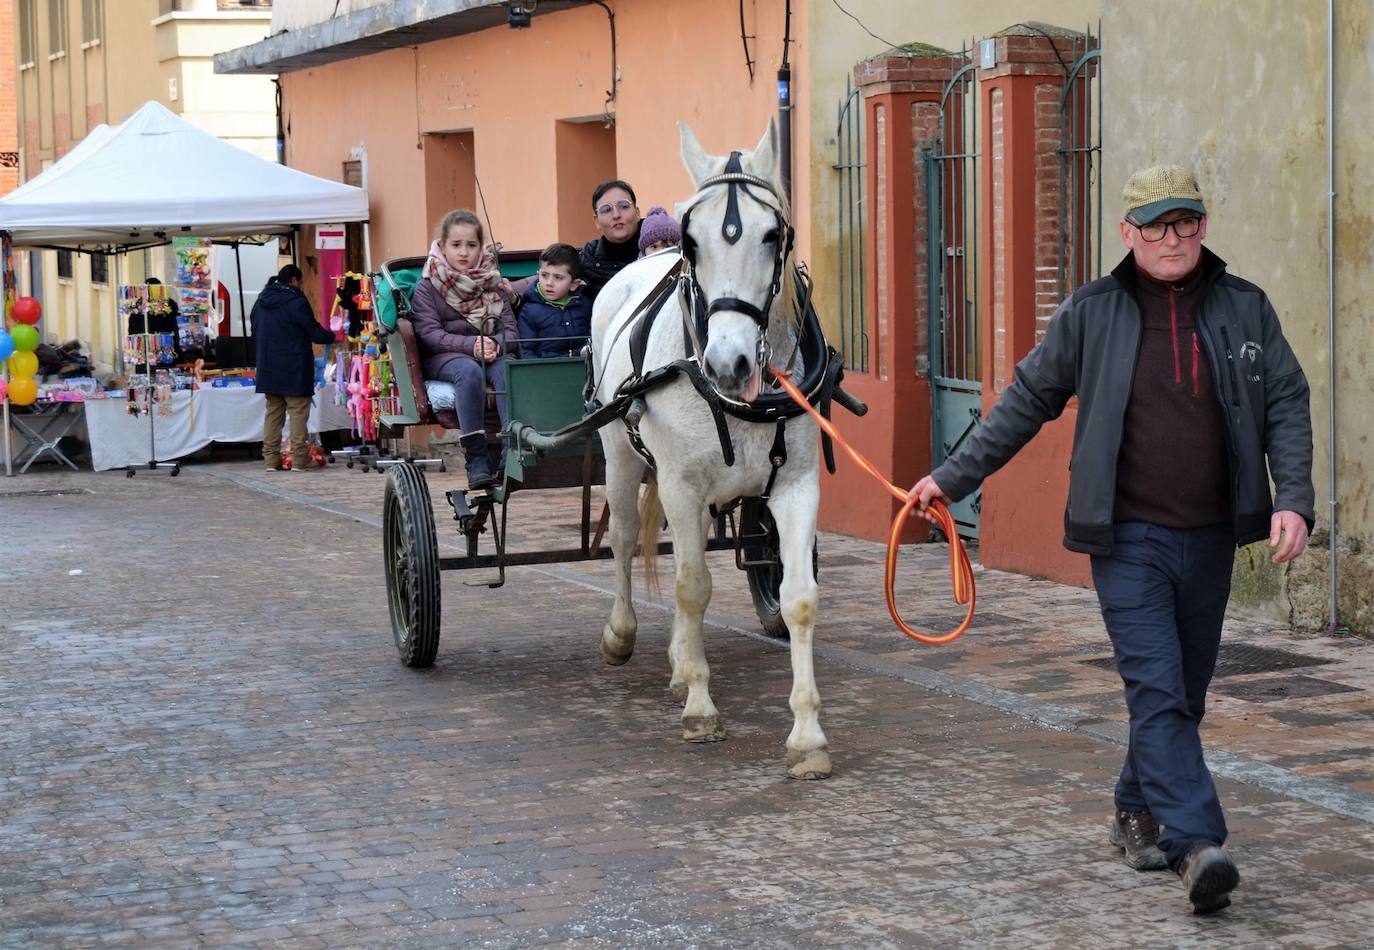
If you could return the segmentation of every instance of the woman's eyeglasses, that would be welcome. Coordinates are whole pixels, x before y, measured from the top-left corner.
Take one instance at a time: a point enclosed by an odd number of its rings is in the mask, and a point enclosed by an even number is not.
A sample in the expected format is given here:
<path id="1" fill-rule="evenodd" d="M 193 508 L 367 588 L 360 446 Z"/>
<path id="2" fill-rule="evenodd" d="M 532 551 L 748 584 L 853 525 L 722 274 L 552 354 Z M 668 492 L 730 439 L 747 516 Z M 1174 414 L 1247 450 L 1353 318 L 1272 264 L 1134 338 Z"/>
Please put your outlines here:
<path id="1" fill-rule="evenodd" d="M 603 204 L 596 209 L 599 216 L 607 216 L 611 215 L 613 211 L 619 211 L 623 214 L 634 208 L 634 203 L 629 200 L 622 199 L 613 204 L 609 203 Z"/>

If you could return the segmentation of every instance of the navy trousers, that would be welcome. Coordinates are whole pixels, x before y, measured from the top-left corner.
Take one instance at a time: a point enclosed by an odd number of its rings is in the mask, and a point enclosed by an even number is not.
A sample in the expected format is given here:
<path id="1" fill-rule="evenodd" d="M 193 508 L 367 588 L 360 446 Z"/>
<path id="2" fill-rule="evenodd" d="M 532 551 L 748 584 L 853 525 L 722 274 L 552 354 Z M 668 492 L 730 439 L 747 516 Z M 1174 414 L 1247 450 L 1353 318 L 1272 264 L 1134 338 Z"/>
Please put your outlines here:
<path id="1" fill-rule="evenodd" d="M 1118 809 L 1150 812 L 1163 827 L 1159 843 L 1175 870 L 1192 845 L 1200 843 L 1223 845 L 1228 832 L 1212 777 L 1204 762 L 1199 727 L 1205 711 L 1205 697 L 1216 663 L 1235 550 L 1234 535 L 1229 524 L 1182 530 L 1140 523 L 1115 524 L 1113 553 L 1092 558 L 1092 572 L 1106 628 L 1114 648 L 1116 664 L 1124 684 L 1130 723 L 1130 746 L 1114 793 Z"/>
<path id="2" fill-rule="evenodd" d="M 439 372 L 438 378 L 453 384 L 455 389 L 455 404 L 462 434 L 468 434 L 484 431 L 484 421 L 486 409 L 487 384 L 495 390 L 498 411 L 503 428 L 506 421 L 505 408 L 505 357 L 499 357 L 490 363 L 482 364 L 473 359 L 459 358 L 449 360 Z"/>

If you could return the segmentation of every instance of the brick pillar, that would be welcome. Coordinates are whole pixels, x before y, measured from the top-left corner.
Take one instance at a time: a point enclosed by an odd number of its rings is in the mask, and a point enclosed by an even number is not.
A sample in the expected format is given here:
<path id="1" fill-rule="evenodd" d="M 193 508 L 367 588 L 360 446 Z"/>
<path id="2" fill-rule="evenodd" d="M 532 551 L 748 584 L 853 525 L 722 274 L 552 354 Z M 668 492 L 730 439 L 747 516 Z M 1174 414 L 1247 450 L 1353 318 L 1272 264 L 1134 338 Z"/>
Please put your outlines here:
<path id="1" fill-rule="evenodd" d="M 859 419 L 837 409 L 836 418 L 848 440 L 896 484 L 910 486 L 931 467 L 931 395 L 927 377 L 926 202 L 921 154 L 937 130 L 940 94 L 951 72 L 948 58 L 887 56 L 864 62 L 854 68 L 854 80 L 863 95 L 867 160 L 866 177 L 865 289 L 869 339 L 868 372 L 846 371 L 844 387 L 869 404 L 869 414 Z M 836 476 L 822 475 L 821 528 L 883 541 L 900 506 L 838 450 Z M 910 538 L 927 536 L 923 528 L 911 526 Z"/>
<path id="2" fill-rule="evenodd" d="M 1014 366 L 1040 339 L 1058 303 L 1060 98 L 1066 73 L 1061 64 L 1073 62 L 1072 36 L 1014 35 L 996 36 L 996 65 L 978 70 L 983 151 L 980 173 L 982 192 L 980 254 L 984 262 L 979 293 L 983 338 L 983 394 L 984 418 L 1013 378 Z M 1062 548 L 1064 501 L 1067 493 L 1068 461 L 1076 412 L 1076 399 L 1061 418 L 1047 426 L 1014 460 L 985 483 L 980 524 L 980 558 L 985 565 L 1087 585 L 1089 579 L 1087 560 Z"/>

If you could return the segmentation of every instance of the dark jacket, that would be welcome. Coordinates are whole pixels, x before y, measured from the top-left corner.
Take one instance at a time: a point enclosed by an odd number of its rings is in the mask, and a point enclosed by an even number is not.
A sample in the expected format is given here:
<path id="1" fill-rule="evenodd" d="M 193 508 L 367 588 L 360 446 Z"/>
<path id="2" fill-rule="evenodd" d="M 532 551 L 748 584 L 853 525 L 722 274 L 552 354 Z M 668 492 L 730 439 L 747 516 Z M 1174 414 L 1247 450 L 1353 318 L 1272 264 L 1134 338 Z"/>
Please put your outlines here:
<path id="1" fill-rule="evenodd" d="M 465 316 L 452 308 L 429 278 L 422 278 L 416 286 L 411 303 L 413 324 L 420 347 L 423 373 L 426 379 L 437 379 L 443 367 L 453 359 L 475 360 L 473 345 L 480 334 Z M 493 327 L 490 336 L 498 342 L 502 356 L 516 349 L 518 336 L 516 322 L 509 301 L 505 301 L 498 327 Z"/>
<path id="2" fill-rule="evenodd" d="M 1009 460 L 1048 421 L 1058 417 L 1071 396 L 1079 396 L 1065 523 L 1065 547 L 1089 554 L 1110 554 L 1118 452 L 1141 338 L 1141 317 L 1134 293 L 1137 278 L 1133 256 L 1129 254 L 1112 273 L 1077 290 L 1056 310 L 1043 340 L 1016 367 L 1015 378 L 971 440 L 932 474 L 937 484 L 953 499 L 961 499 Z M 1313 525 L 1312 440 L 1308 384 L 1266 295 L 1257 286 L 1225 272 L 1225 262 L 1204 247 L 1201 265 L 1207 282 L 1196 318 L 1227 427 L 1233 526 L 1238 545 L 1268 537 L 1273 510 L 1292 510 Z M 1276 490 L 1271 501 L 1270 474 Z"/>
<path id="3" fill-rule="evenodd" d="M 315 319 L 309 303 L 303 293 L 287 284 L 273 280 L 259 294 L 251 313 L 252 331 L 256 341 L 257 370 L 256 375 L 256 391 L 265 394 L 287 396 L 313 396 L 315 372 L 313 343 L 326 344 L 334 341 L 334 334 Z"/>
<path id="4" fill-rule="evenodd" d="M 517 321 L 520 340 L 521 356 L 529 358 L 576 356 L 590 335 L 591 301 L 577 289 L 564 303 L 549 301 L 541 294 L 537 281 L 524 290 Z"/>
<path id="5" fill-rule="evenodd" d="M 585 283 L 583 294 L 592 302 L 601 289 L 615 274 L 638 258 L 641 220 L 632 236 L 622 243 L 609 242 L 603 237 L 587 242 L 580 252 L 580 262 L 581 276 Z"/>

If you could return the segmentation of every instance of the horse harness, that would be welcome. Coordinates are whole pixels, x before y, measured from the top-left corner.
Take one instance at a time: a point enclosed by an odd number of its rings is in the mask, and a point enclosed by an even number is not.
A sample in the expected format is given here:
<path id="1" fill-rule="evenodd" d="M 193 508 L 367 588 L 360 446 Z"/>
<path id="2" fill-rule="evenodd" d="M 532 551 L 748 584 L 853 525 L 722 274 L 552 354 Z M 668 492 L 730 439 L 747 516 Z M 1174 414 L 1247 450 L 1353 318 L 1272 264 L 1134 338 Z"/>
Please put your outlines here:
<path id="1" fill-rule="evenodd" d="M 611 347 L 628 331 L 633 374 L 618 387 L 608 403 L 595 398 L 596 381 L 591 347 L 586 348 L 587 382 L 584 390 L 586 416 L 551 435 L 554 439 L 599 428 L 617 418 L 625 425 L 630 443 L 652 469 L 657 464 L 639 434 L 638 425 L 646 407 L 642 396 L 682 376 L 691 383 L 710 409 L 726 466 L 734 465 L 735 453 L 725 416 L 730 416 L 754 423 L 775 423 L 775 435 L 769 453 L 770 472 L 762 498 L 770 496 L 779 469 L 786 463 L 785 421 L 805 412 L 783 392 L 763 393 L 752 404 L 724 396 L 707 379 L 700 365 L 709 316 L 721 311 L 738 311 L 753 319 L 759 330 L 759 372 L 764 372 L 772 360 L 767 343 L 768 315 L 780 291 L 795 234 L 780 210 L 751 191 L 760 188 L 776 198 L 776 191 L 767 180 L 743 171 L 738 150 L 731 153 L 723 173 L 704 180 L 698 190 L 717 185 L 728 186 L 727 207 L 721 228 L 723 239 L 732 246 L 743 236 L 738 204 L 740 192 L 774 212 L 777 228 L 777 250 L 768 296 L 761 307 L 735 297 L 707 299 L 696 276 L 696 246 L 687 236 L 692 207 L 684 212 L 680 226 L 684 237 L 682 255 L 643 299 L 612 341 Z M 861 416 L 867 408 L 839 387 L 844 372 L 835 350 L 829 346 L 811 303 L 811 283 L 804 270 L 792 267 L 802 318 L 798 339 L 790 363 L 800 362 L 803 375 L 799 388 L 824 417 L 829 418 L 832 399 Z M 684 357 L 647 372 L 643 368 L 653 325 L 673 295 L 681 293 L 684 313 Z M 835 472 L 833 448 L 829 435 L 821 434 L 827 471 Z"/>

